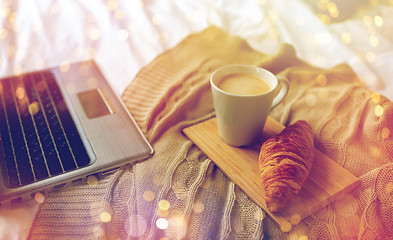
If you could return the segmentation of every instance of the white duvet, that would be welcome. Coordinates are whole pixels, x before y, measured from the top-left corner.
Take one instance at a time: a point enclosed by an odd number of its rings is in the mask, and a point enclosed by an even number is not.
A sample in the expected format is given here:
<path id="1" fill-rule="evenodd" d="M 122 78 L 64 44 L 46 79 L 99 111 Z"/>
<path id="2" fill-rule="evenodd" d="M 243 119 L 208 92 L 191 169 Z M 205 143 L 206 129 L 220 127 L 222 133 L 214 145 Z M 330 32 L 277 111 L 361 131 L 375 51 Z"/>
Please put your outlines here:
<path id="1" fill-rule="evenodd" d="M 8 76 L 59 65 L 63 65 L 88 59 L 94 59 L 119 96 L 141 68 L 162 52 L 173 47 L 189 34 L 200 31 L 211 25 L 216 25 L 231 34 L 240 36 L 248 40 L 250 45 L 261 52 L 275 53 L 283 42 L 291 43 L 297 51 L 299 57 L 314 65 L 325 68 L 329 68 L 341 63 L 347 63 L 352 67 L 364 84 L 373 90 L 393 100 L 393 65 L 393 1 L 371 1 L 368 7 L 347 19 L 340 22 L 327 24 L 302 0 L 161 0 L 18 0 L 0 0 L 0 77 Z M 25 239 L 39 204 L 32 200 L 10 207 L 0 207 L 0 239 Z"/>

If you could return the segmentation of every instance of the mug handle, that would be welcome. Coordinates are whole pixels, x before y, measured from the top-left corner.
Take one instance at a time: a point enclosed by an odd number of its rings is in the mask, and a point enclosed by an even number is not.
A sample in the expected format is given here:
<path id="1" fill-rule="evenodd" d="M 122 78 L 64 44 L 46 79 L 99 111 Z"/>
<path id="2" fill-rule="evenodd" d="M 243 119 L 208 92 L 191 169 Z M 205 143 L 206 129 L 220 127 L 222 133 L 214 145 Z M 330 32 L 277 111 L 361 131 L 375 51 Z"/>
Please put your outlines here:
<path id="1" fill-rule="evenodd" d="M 278 81 L 278 85 L 279 85 L 276 91 L 277 91 L 275 98 L 273 100 L 271 108 L 273 108 L 277 106 L 284 98 L 287 94 L 289 89 L 289 83 L 288 79 L 282 76 L 278 75 L 276 77 Z"/>

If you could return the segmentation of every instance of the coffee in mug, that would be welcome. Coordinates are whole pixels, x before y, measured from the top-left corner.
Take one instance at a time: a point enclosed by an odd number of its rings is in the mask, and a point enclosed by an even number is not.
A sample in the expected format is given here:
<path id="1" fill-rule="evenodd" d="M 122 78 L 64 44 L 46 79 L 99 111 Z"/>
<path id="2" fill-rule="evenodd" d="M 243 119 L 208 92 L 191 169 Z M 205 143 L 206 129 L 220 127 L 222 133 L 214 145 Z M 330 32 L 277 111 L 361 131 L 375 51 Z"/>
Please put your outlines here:
<path id="1" fill-rule="evenodd" d="M 271 108 L 279 104 L 287 94 L 289 87 L 289 81 L 284 77 L 280 76 L 276 76 L 267 70 L 256 66 L 250 65 L 235 64 L 223 67 L 218 69 L 211 74 L 210 80 L 219 134 L 222 139 L 227 143 L 234 146 L 241 146 L 253 144 L 261 136 L 264 125 Z"/>
<path id="2" fill-rule="evenodd" d="M 241 95 L 256 95 L 265 93 L 271 90 L 269 84 L 264 80 L 258 77 L 251 74 L 241 73 L 232 73 L 234 74 L 229 74 L 222 77 L 218 82 L 217 87 L 224 91 L 232 94 Z"/>

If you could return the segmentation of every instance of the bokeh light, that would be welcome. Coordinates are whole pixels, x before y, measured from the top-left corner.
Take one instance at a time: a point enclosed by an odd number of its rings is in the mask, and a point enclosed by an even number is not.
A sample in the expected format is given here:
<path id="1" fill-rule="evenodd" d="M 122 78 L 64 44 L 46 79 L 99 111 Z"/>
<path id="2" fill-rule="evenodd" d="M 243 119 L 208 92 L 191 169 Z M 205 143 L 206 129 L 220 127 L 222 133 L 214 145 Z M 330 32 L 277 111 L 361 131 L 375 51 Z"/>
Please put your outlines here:
<path id="1" fill-rule="evenodd" d="M 62 61 L 60 64 L 60 71 L 64 72 L 68 72 L 69 71 L 71 66 L 69 62 L 67 61 Z"/>
<path id="2" fill-rule="evenodd" d="M 118 30 L 117 34 L 117 38 L 121 41 L 123 41 L 127 40 L 129 36 L 129 32 L 125 29 L 122 29 Z"/>
<path id="3" fill-rule="evenodd" d="M 167 210 L 170 208 L 170 204 L 169 201 L 165 200 L 160 200 L 158 204 L 159 209 L 162 210 L 166 211 Z"/>
<path id="4" fill-rule="evenodd" d="M 306 104 L 310 107 L 314 106 L 315 105 L 317 101 L 316 97 L 312 94 L 310 94 L 306 96 Z"/>
<path id="5" fill-rule="evenodd" d="M 295 214 L 291 216 L 290 221 L 293 225 L 296 225 L 300 223 L 301 221 L 301 216 L 299 214 Z"/>
<path id="6" fill-rule="evenodd" d="M 98 180 L 96 176 L 92 175 L 91 175 L 87 177 L 86 181 L 88 185 L 92 186 L 96 186 L 98 184 Z"/>
<path id="7" fill-rule="evenodd" d="M 375 108 L 375 114 L 377 117 L 381 117 L 383 115 L 384 111 L 383 107 L 381 105 L 377 105 Z"/>
<path id="8" fill-rule="evenodd" d="M 25 90 L 24 88 L 19 86 L 19 87 L 16 88 L 15 92 L 15 96 L 19 99 L 23 99 L 25 96 Z"/>
<path id="9" fill-rule="evenodd" d="M 373 101 L 376 105 L 377 104 L 380 102 L 381 98 L 380 94 L 374 92 L 371 96 L 372 103 Z"/>
<path id="10" fill-rule="evenodd" d="M 346 33 L 342 33 L 341 35 L 341 39 L 343 42 L 343 43 L 347 44 L 351 43 L 352 39 L 351 35 L 350 34 L 345 32 Z"/>
<path id="11" fill-rule="evenodd" d="M 153 24 L 157 25 L 161 25 L 163 23 L 164 19 L 162 15 L 160 14 L 155 14 L 152 19 Z"/>
<path id="12" fill-rule="evenodd" d="M 383 139 L 385 139 L 389 138 L 390 134 L 390 130 L 388 128 L 384 127 L 381 132 L 381 135 Z"/>
<path id="13" fill-rule="evenodd" d="M 37 203 L 41 204 L 45 201 L 45 197 L 43 193 L 39 192 L 36 192 L 34 195 L 34 199 Z"/>
<path id="14" fill-rule="evenodd" d="M 163 218 L 159 218 L 158 220 L 157 218 L 156 225 L 159 229 L 167 229 L 169 225 L 168 220 L 167 220 Z"/>
<path id="15" fill-rule="evenodd" d="M 92 28 L 88 31 L 88 35 L 90 39 L 94 41 L 99 39 L 101 34 L 100 30 L 97 28 Z"/>
<path id="16" fill-rule="evenodd" d="M 100 214 L 100 218 L 101 222 L 105 223 L 109 223 L 110 222 L 112 218 L 111 214 L 105 211 Z"/>
<path id="17" fill-rule="evenodd" d="M 258 221 L 263 221 L 263 220 L 266 216 L 265 212 L 261 210 L 259 211 L 255 211 L 254 214 L 254 219 Z"/>
<path id="18" fill-rule="evenodd" d="M 193 211 L 196 213 L 202 213 L 205 209 L 205 207 L 203 203 L 198 201 L 199 202 L 195 202 L 193 207 Z"/>
<path id="19" fill-rule="evenodd" d="M 389 182 L 386 186 L 386 190 L 385 188 L 386 194 L 388 194 L 389 195 L 393 193 L 393 183 L 391 182 Z"/>
<path id="20" fill-rule="evenodd" d="M 31 115 L 35 115 L 39 112 L 40 108 L 39 104 L 38 102 L 34 102 L 30 104 L 28 108 L 28 110 Z"/>

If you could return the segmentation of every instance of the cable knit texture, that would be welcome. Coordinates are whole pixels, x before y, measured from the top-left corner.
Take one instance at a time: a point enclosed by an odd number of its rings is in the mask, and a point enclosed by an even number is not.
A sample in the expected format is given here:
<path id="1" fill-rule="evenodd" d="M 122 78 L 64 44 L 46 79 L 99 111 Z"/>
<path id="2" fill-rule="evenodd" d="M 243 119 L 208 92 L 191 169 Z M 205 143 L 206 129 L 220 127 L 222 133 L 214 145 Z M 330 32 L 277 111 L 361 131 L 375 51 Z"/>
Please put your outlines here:
<path id="1" fill-rule="evenodd" d="M 280 239 L 306 236 L 310 239 L 383 239 L 392 238 L 393 220 L 392 202 L 393 190 L 392 164 L 393 142 L 393 104 L 383 97 L 372 92 L 362 85 L 353 71 L 346 65 L 340 65 L 328 70 L 320 69 L 300 60 L 291 46 L 284 44 L 276 55 L 268 55 L 255 51 L 241 38 L 229 35 L 216 27 L 210 27 L 202 32 L 190 35 L 174 48 L 162 54 L 141 70 L 122 95 L 122 99 L 140 127 L 155 149 L 155 155 L 145 161 L 135 164 L 102 179 L 94 186 L 82 183 L 49 194 L 39 210 L 29 235 L 29 239 L 57 239 L 66 238 L 95 239 L 159 239 L 163 237 L 170 239 L 258 239 L 269 237 Z M 301 119 L 306 120 L 313 128 L 317 148 L 361 179 L 360 187 L 304 220 L 289 233 L 282 233 L 276 224 L 214 165 L 182 132 L 183 128 L 214 116 L 209 80 L 210 73 L 219 67 L 234 63 L 258 65 L 288 78 L 291 86 L 288 95 L 282 103 L 271 111 L 271 116 L 287 125 Z"/>

